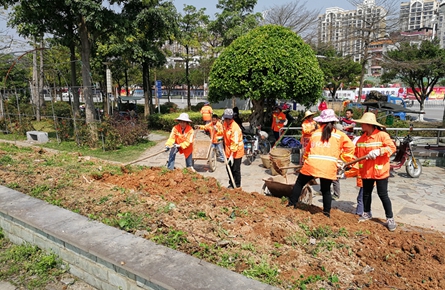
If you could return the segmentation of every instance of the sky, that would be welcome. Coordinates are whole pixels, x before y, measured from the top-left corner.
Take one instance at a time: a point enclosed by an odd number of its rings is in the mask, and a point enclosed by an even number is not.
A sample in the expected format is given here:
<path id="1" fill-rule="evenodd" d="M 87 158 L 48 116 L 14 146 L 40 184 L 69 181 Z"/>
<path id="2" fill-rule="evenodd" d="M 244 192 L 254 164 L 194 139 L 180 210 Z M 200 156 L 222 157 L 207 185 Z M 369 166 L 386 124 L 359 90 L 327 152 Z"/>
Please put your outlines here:
<path id="1" fill-rule="evenodd" d="M 321 14 L 325 13 L 326 8 L 333 7 L 338 7 L 349 10 L 350 9 L 354 9 L 354 6 L 347 0 L 296 0 L 301 4 L 306 3 L 308 10 L 317 10 L 321 9 Z M 206 8 L 206 14 L 213 17 L 215 13 L 220 12 L 216 7 L 218 0 L 172 0 L 179 12 L 183 11 L 184 4 L 194 6 L 199 9 L 202 8 Z M 276 0 L 272 1 L 268 0 L 257 0 L 257 4 L 255 7 L 255 12 L 261 12 L 271 7 L 278 5 L 278 6 L 292 2 L 292 0 Z M 356 0 L 352 0 L 352 2 L 363 2 Z"/>

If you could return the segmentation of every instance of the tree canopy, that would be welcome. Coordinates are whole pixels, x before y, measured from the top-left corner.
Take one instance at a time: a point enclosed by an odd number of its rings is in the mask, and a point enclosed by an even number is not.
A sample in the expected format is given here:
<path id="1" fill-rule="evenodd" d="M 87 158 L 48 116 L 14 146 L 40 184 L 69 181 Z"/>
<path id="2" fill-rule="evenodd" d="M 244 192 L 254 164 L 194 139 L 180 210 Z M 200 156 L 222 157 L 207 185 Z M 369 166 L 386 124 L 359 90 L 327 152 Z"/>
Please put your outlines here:
<path id="1" fill-rule="evenodd" d="M 224 100 L 233 96 L 243 99 L 251 99 L 253 106 L 253 118 L 262 122 L 264 107 L 267 99 L 277 99 L 292 100 L 305 105 L 313 104 L 321 95 L 321 91 L 324 83 L 323 75 L 314 52 L 298 35 L 287 28 L 276 25 L 265 25 L 252 30 L 244 36 L 237 39 L 228 47 L 222 53 L 215 61 L 210 73 L 209 98 L 212 102 Z"/>
<path id="2" fill-rule="evenodd" d="M 420 44 L 404 42 L 398 48 L 393 50 L 387 51 L 382 66 L 386 71 L 382 76 L 382 81 L 389 81 L 398 78 L 412 89 L 417 100 L 420 104 L 420 110 L 424 112 L 424 101 L 429 96 L 439 79 L 445 77 L 445 50 L 441 49 L 437 40 L 433 41 L 424 40 Z M 420 119 L 422 120 L 423 115 L 420 115 Z"/>
<path id="3" fill-rule="evenodd" d="M 351 57 L 345 57 L 341 56 L 341 53 L 336 53 L 333 48 L 329 48 L 324 50 L 323 49 L 318 52 L 321 56 L 317 57 L 321 68 L 324 73 L 325 79 L 325 85 L 329 90 L 334 99 L 335 98 L 336 92 L 341 86 L 348 87 L 355 84 L 361 72 L 361 67 L 360 63 L 356 62 L 355 63 Z"/>

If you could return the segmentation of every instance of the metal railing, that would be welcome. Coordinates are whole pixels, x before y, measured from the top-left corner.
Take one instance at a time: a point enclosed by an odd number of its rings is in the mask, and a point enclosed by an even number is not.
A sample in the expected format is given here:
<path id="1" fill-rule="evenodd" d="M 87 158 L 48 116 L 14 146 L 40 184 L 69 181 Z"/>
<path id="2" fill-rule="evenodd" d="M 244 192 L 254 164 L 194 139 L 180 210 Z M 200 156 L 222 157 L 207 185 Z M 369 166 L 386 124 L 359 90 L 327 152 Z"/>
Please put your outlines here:
<path id="1" fill-rule="evenodd" d="M 391 136 L 398 136 L 400 131 L 418 132 L 422 132 L 426 131 L 437 132 L 437 135 L 434 137 L 428 137 L 418 136 L 414 133 L 411 134 L 415 141 L 414 142 L 418 145 L 441 145 L 445 144 L 445 140 L 441 142 L 441 138 L 445 138 L 445 137 L 442 137 L 444 131 L 445 133 L 445 128 L 385 128 Z M 287 129 L 290 130 L 302 130 L 302 127 L 288 127 L 280 129 L 280 134 Z M 358 133 L 362 129 L 359 127 L 355 127 L 354 130 L 357 134 L 355 135 L 359 135 L 361 133 Z M 302 134 L 295 134 L 291 135 L 284 135 L 289 136 L 300 138 Z M 392 134 L 389 132 L 395 132 Z"/>

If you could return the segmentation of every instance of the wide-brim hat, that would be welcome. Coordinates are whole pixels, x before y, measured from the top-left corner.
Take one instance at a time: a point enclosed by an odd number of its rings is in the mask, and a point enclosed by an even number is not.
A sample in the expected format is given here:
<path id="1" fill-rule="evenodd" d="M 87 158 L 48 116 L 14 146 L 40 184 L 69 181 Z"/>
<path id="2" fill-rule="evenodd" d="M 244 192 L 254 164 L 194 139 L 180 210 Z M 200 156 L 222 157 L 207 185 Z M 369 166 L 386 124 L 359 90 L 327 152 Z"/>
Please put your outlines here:
<path id="1" fill-rule="evenodd" d="M 376 121 L 376 117 L 374 113 L 370 112 L 367 112 L 363 114 L 363 115 L 360 119 L 354 120 L 354 122 L 359 123 L 361 123 L 373 125 L 386 128 L 385 127 L 387 126 L 381 124 Z"/>
<path id="2" fill-rule="evenodd" d="M 204 104 L 205 105 L 209 105 L 211 103 L 209 101 L 205 101 Z"/>
<path id="3" fill-rule="evenodd" d="M 314 115 L 315 113 L 308 110 L 308 111 L 305 112 L 303 119 L 305 119 L 310 116 Z"/>
<path id="4" fill-rule="evenodd" d="M 193 122 L 189 119 L 189 115 L 186 113 L 181 113 L 179 117 L 174 120 L 178 121 Z"/>
<path id="5" fill-rule="evenodd" d="M 326 109 L 321 112 L 320 116 L 313 118 L 316 122 L 323 123 L 335 122 L 339 121 L 336 115 L 335 114 L 334 110 L 330 109 Z"/>
<path id="6" fill-rule="evenodd" d="M 224 119 L 233 119 L 234 115 L 234 113 L 232 109 L 225 109 L 222 117 Z"/>

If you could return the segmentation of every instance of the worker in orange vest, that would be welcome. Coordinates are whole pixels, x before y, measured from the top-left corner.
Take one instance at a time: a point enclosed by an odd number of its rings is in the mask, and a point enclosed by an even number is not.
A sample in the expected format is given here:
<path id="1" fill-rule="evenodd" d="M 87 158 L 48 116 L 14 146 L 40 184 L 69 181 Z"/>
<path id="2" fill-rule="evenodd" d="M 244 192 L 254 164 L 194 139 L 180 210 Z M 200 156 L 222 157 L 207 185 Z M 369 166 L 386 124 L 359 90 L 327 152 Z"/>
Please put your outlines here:
<path id="1" fill-rule="evenodd" d="M 200 112 L 202 115 L 202 119 L 206 125 L 212 121 L 212 117 L 213 111 L 211 107 L 209 102 L 207 101 L 206 101 L 200 111 Z"/>
<path id="2" fill-rule="evenodd" d="M 217 149 L 218 162 L 224 162 L 223 149 L 222 151 L 223 131 L 223 126 L 219 119 L 218 115 L 214 114 L 212 116 L 212 122 L 205 125 L 197 125 L 196 124 L 195 129 L 205 130 L 205 131 L 210 133 L 211 141 L 212 139 L 212 147 Z"/>
<path id="3" fill-rule="evenodd" d="M 300 166 L 303 162 L 303 158 L 305 148 L 309 141 L 312 134 L 318 127 L 318 126 L 317 122 L 313 120 L 313 115 L 316 114 L 308 110 L 305 113 L 302 124 L 302 136 L 300 140 L 300 141 L 302 148 L 300 151 Z"/>
<path id="4" fill-rule="evenodd" d="M 272 123 L 271 128 L 272 130 L 276 141 L 278 141 L 280 136 L 280 129 L 284 127 L 284 123 L 286 122 L 286 116 L 282 111 L 282 110 L 279 106 L 275 106 L 274 109 L 272 117 Z"/>
<path id="5" fill-rule="evenodd" d="M 194 129 L 190 126 L 191 121 L 187 113 L 181 113 L 179 117 L 175 119 L 179 123 L 174 126 L 168 139 L 165 145 L 166 147 L 166 152 L 170 151 L 169 160 L 168 158 L 167 167 L 168 169 L 173 170 L 175 161 L 176 153 L 184 154 L 187 168 L 193 168 L 193 159 L 192 155 L 193 149 Z"/>
<path id="6" fill-rule="evenodd" d="M 359 174 L 362 179 L 363 185 L 363 195 L 364 211 L 363 215 L 359 218 L 359 222 L 372 219 L 371 208 L 371 195 L 375 182 L 378 195 L 383 205 L 385 211 L 385 215 L 387 220 L 386 225 L 389 231 L 394 231 L 397 226 L 394 220 L 391 201 L 388 195 L 388 181 L 390 173 L 390 165 L 389 160 L 391 155 L 396 151 L 396 147 L 390 137 L 388 133 L 383 130 L 385 126 L 377 122 L 375 114 L 371 112 L 365 112 L 361 119 L 355 120 L 356 123 L 361 123 L 363 135 L 357 140 L 355 153 L 357 157 L 368 156 L 368 158 L 359 162 Z"/>
<path id="7" fill-rule="evenodd" d="M 335 122 L 339 121 L 332 109 L 327 109 L 322 111 L 319 117 L 313 118 L 322 126 L 313 133 L 305 149 L 304 162 L 290 196 L 288 206 L 296 207 L 303 188 L 306 184 L 314 178 L 319 178 L 321 191 L 323 198 L 323 215 L 330 217 L 332 198 L 330 188 L 332 181 L 337 179 L 337 168 L 343 165 L 338 163 L 338 159 L 347 162 L 354 160 L 354 152 L 355 146 L 346 134 L 335 128 Z"/>
<path id="8" fill-rule="evenodd" d="M 225 109 L 223 116 L 224 121 L 223 128 L 223 135 L 225 150 L 225 155 L 228 160 L 228 164 L 234 180 L 234 185 L 230 177 L 229 169 L 227 169 L 229 176 L 229 184 L 228 188 L 235 188 L 241 187 L 241 162 L 244 155 L 244 149 L 243 136 L 242 131 L 238 124 L 233 120 L 234 114 L 233 109 Z"/>

